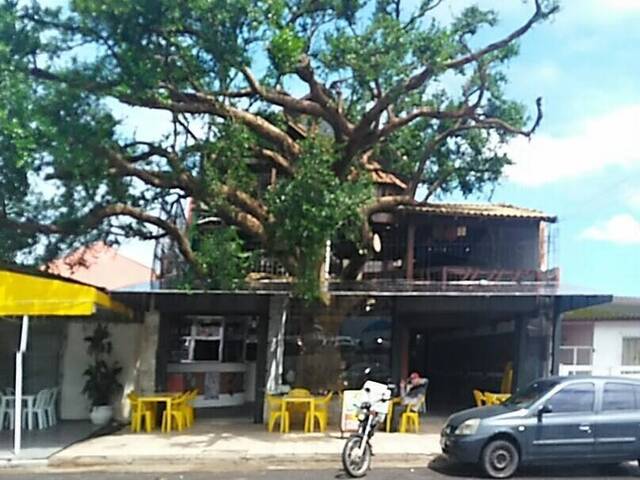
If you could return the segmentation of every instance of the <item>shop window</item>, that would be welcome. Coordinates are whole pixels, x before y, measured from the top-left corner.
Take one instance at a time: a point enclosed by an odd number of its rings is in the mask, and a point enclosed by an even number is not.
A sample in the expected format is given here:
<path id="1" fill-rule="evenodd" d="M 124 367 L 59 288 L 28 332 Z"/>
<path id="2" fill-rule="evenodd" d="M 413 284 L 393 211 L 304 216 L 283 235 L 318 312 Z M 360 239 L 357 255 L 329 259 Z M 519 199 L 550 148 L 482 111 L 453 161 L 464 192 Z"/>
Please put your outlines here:
<path id="1" fill-rule="evenodd" d="M 283 383 L 293 386 L 307 388 L 315 391 L 351 389 L 361 389 L 366 367 L 372 369 L 369 378 L 385 382 L 391 378 L 391 314 L 387 302 L 371 298 L 351 298 L 338 299 L 329 307 L 318 307 L 314 308 L 295 303 L 286 324 Z"/>
<path id="2" fill-rule="evenodd" d="M 255 361 L 257 338 L 257 320 L 241 317 L 231 318 L 207 316 L 191 316 L 184 318 L 172 328 L 170 362 L 186 362 L 209 361 L 239 363 L 246 361 Z"/>

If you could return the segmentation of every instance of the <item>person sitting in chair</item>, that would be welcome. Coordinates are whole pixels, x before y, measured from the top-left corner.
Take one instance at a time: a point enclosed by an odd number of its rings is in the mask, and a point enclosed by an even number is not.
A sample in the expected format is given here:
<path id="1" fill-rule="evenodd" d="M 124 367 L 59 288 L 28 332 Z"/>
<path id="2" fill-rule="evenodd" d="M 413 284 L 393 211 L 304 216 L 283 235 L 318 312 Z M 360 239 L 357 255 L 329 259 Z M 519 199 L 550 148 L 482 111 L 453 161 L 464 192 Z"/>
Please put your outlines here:
<path id="1" fill-rule="evenodd" d="M 428 379 L 421 377 L 419 373 L 413 371 L 407 381 L 401 379 L 400 386 L 401 403 L 411 407 L 411 409 L 416 410 L 425 397 L 428 385 Z"/>

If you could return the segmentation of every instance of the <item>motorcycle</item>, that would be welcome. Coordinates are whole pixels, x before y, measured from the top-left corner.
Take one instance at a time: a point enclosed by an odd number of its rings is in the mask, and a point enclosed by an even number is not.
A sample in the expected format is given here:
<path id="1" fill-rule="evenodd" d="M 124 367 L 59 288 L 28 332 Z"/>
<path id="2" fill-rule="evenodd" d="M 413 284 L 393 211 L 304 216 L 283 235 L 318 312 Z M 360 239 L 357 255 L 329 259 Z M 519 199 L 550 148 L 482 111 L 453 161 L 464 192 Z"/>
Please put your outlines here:
<path id="1" fill-rule="evenodd" d="M 392 389 L 389 385 L 367 380 L 364 384 L 361 394 L 361 402 L 358 406 L 358 431 L 347 439 L 342 452 L 342 462 L 345 472 L 352 477 L 363 477 L 370 468 L 372 454 L 370 442 L 378 425 L 384 423 L 388 410 L 388 403 L 392 395 Z"/>

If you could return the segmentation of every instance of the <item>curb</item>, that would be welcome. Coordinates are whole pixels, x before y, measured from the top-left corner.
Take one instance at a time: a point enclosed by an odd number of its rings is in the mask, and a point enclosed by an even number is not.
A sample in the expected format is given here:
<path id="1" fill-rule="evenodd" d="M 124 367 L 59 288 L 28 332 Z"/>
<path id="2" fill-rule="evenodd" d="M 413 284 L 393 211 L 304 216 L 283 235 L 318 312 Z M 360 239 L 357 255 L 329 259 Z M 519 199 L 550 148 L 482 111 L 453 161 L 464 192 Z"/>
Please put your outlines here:
<path id="1" fill-rule="evenodd" d="M 257 455 L 239 454 L 235 452 L 222 452 L 205 456 L 140 456 L 135 457 L 125 456 L 93 456 L 50 458 L 48 464 L 48 469 L 67 470 L 95 469 L 100 470 L 105 469 L 123 471 L 174 471 L 209 469 L 221 470 L 262 469 L 276 469 L 341 468 L 340 454 L 288 455 Z M 406 454 L 380 454 L 375 456 L 372 461 L 373 465 L 379 467 L 423 467 L 440 454 Z"/>

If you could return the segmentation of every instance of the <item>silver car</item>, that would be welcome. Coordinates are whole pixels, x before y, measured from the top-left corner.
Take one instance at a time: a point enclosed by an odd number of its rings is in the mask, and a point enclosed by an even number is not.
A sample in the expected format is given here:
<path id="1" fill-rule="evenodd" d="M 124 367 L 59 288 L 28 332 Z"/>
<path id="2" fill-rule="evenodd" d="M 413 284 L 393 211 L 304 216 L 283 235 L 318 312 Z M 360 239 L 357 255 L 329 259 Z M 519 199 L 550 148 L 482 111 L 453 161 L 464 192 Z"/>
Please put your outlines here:
<path id="1" fill-rule="evenodd" d="M 459 462 L 479 464 L 488 476 L 495 478 L 507 478 L 514 474 L 521 464 L 538 464 L 568 462 L 616 463 L 640 458 L 640 381 L 625 378 L 624 377 L 554 377 L 538 380 L 500 405 L 475 408 L 456 413 L 449 418 L 441 434 L 441 446 L 444 454 Z"/>

